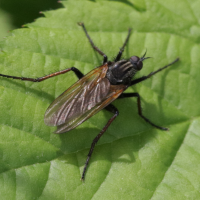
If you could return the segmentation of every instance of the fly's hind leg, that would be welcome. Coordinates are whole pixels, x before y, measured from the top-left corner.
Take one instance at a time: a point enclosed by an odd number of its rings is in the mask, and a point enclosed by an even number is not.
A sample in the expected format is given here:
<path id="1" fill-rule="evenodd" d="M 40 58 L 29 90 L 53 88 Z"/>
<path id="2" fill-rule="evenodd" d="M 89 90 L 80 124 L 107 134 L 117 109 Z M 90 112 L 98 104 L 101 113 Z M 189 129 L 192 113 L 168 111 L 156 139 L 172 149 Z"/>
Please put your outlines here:
<path id="1" fill-rule="evenodd" d="M 110 125 L 119 114 L 119 112 L 117 108 L 111 104 L 109 105 L 108 105 L 105 109 L 113 113 L 114 114 L 109 120 L 102 130 L 101 131 L 94 139 L 91 145 L 90 150 L 88 154 L 87 158 L 83 171 L 82 175 L 81 180 L 84 180 L 87 167 L 92 154 L 95 146 L 98 141 Z"/>
<path id="2" fill-rule="evenodd" d="M 64 74 L 70 71 L 73 71 L 78 78 L 80 79 L 84 76 L 82 72 L 76 68 L 74 67 L 72 67 L 70 68 L 56 72 L 42 77 L 36 78 L 21 77 L 13 76 L 2 74 L 0 74 L 0 76 L 8 78 L 16 79 L 24 81 L 39 82 L 46 80 L 53 77 L 57 76 L 61 74 Z"/>

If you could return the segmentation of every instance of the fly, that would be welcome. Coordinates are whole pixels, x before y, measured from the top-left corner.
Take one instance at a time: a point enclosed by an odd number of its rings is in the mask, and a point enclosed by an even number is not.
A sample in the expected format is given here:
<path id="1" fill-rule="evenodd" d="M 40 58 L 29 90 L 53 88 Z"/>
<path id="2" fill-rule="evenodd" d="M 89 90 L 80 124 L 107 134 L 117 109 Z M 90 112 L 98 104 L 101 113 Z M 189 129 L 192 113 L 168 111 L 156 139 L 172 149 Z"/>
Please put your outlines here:
<path id="1" fill-rule="evenodd" d="M 56 134 L 68 132 L 78 126 L 101 110 L 105 109 L 114 115 L 109 119 L 107 123 L 100 132 L 94 139 L 91 145 L 81 177 L 81 180 L 84 180 L 87 167 L 95 146 L 98 141 L 110 125 L 119 114 L 118 108 L 111 104 L 116 98 L 123 98 L 136 97 L 137 101 L 138 113 L 143 119 L 154 127 L 161 130 L 168 130 L 167 128 L 156 125 L 142 114 L 141 101 L 139 93 L 123 93 L 127 88 L 143 81 L 149 78 L 159 72 L 165 69 L 179 60 L 179 57 L 169 64 L 145 76 L 132 80 L 136 73 L 142 69 L 144 60 L 150 57 L 145 57 L 146 53 L 140 58 L 137 56 L 132 56 L 127 59 L 121 59 L 124 49 L 128 42 L 131 33 L 131 29 L 129 29 L 128 34 L 124 43 L 117 55 L 114 61 L 108 61 L 107 56 L 96 46 L 95 46 L 86 29 L 83 23 L 78 23 L 83 29 L 93 49 L 103 56 L 103 65 L 100 66 L 94 69 L 85 75 L 75 67 L 68 68 L 39 78 L 34 78 L 20 77 L 0 74 L 3 77 L 24 80 L 22 81 L 40 82 L 58 75 L 73 71 L 79 80 L 69 88 L 53 101 L 46 111 L 44 118 L 44 121 L 47 126 L 57 126 Z"/>

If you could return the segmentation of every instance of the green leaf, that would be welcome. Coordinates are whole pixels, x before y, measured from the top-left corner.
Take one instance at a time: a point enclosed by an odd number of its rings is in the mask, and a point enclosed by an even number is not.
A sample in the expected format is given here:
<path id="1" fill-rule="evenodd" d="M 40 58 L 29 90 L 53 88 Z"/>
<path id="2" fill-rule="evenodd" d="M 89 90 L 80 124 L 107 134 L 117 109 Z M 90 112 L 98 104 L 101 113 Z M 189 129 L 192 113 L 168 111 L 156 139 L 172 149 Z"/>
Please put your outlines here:
<path id="1" fill-rule="evenodd" d="M 0 9 L 0 23 L 1 27 L 0 32 L 0 40 L 4 39 L 2 38 L 5 37 L 7 34 L 8 36 L 8 32 L 11 28 L 10 21 L 10 19 L 7 13 Z"/>
<path id="2" fill-rule="evenodd" d="M 12 35 L 1 43 L 0 64 L 1 73 L 10 75 L 28 77 L 39 77 L 57 71 L 74 66 L 79 69 L 85 74 L 101 64 L 103 59 L 91 47 L 82 29 L 76 22 L 84 22 L 87 29 L 95 44 L 112 60 L 125 40 L 129 27 L 133 28 L 130 40 L 123 55 L 125 59 L 133 55 L 142 56 L 147 48 L 147 56 L 153 57 L 145 61 L 143 69 L 138 73 L 137 77 L 149 74 L 179 57 L 180 61 L 169 68 L 157 74 L 148 80 L 128 89 L 127 92 L 139 92 L 142 98 L 143 115 L 159 126 L 170 127 L 169 131 L 160 131 L 145 122 L 137 113 L 137 101 L 133 98 L 116 100 L 114 104 L 119 110 L 120 114 L 99 141 L 96 146 L 87 170 L 85 182 L 81 182 L 80 178 L 91 143 L 94 138 L 101 130 L 112 115 L 106 111 L 102 111 L 97 114 L 72 131 L 59 135 L 54 134 L 56 127 L 47 127 L 43 120 L 44 114 L 50 103 L 77 80 L 76 76 L 72 72 L 52 78 L 40 83 L 26 82 L 1 77 L 0 92 L 0 139 L 1 143 L 0 160 L 0 193 L 1 199 L 38 199 L 42 200 L 51 199 L 154 199 L 199 199 L 200 161 L 199 135 L 200 121 L 199 117 L 200 109 L 199 73 L 200 53 L 200 29 L 199 25 L 200 17 L 199 11 L 200 1 L 174 1 L 148 0 L 144 1 L 134 0 L 121 2 L 117 1 L 71 1 L 63 2 L 64 8 L 53 11 L 43 12 L 44 16 L 22 29 L 12 31 Z"/>

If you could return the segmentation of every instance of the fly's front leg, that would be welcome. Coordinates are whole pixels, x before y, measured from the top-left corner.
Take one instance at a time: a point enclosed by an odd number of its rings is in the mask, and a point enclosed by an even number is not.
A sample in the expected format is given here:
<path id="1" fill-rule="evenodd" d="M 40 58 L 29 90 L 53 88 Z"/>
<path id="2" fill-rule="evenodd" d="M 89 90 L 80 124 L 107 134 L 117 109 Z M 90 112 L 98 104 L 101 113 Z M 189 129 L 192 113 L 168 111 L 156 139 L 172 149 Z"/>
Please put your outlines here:
<path id="1" fill-rule="evenodd" d="M 158 129 L 163 130 L 168 130 L 168 128 L 162 127 L 157 125 L 153 123 L 147 118 L 144 116 L 143 117 L 141 103 L 140 95 L 137 93 L 123 93 L 117 98 L 126 98 L 133 97 L 137 97 L 137 98 L 138 114 L 147 122 Z"/>
<path id="2" fill-rule="evenodd" d="M 98 141 L 100 138 L 104 133 L 110 125 L 119 114 L 119 112 L 117 108 L 111 104 L 109 105 L 108 105 L 105 109 L 113 113 L 114 114 L 109 120 L 102 130 L 101 131 L 94 139 L 91 145 L 90 150 L 88 154 L 87 158 L 83 171 L 81 179 L 82 181 L 84 180 L 87 167 L 92 154 L 95 146 Z"/>
<path id="3" fill-rule="evenodd" d="M 149 75 L 145 76 L 142 77 L 131 81 L 131 82 L 130 86 L 134 85 L 147 79 L 159 72 L 165 69 L 175 63 L 180 59 L 178 58 L 176 59 L 172 62 L 165 66 L 155 71 L 150 73 Z"/>
<path id="4" fill-rule="evenodd" d="M 61 74 L 64 74 L 70 71 L 73 71 L 79 79 L 83 77 L 84 76 L 82 72 L 80 72 L 77 68 L 73 67 L 70 68 L 56 72 L 42 77 L 36 78 L 21 77 L 13 76 L 2 74 L 0 74 L 0 76 L 8 78 L 17 79 L 24 81 L 39 82 L 43 81 L 49 78 L 51 78 L 57 76 Z"/>

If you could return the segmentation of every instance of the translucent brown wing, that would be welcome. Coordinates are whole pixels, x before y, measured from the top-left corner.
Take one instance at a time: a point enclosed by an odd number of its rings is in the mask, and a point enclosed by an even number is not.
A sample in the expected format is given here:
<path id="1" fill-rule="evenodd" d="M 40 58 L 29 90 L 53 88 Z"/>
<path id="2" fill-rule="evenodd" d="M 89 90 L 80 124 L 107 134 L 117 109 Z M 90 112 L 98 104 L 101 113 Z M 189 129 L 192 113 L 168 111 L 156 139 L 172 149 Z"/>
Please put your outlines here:
<path id="1" fill-rule="evenodd" d="M 74 128 L 79 125 L 92 116 L 108 105 L 118 97 L 126 88 L 126 86 L 112 86 L 108 80 L 105 76 L 108 68 L 107 64 L 101 66 L 98 68 L 94 69 L 73 85 L 57 98 L 55 100 L 49 107 L 46 112 L 44 120 L 47 126 L 57 126 L 57 130 L 56 133 L 63 133 L 68 131 Z"/>

